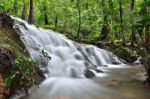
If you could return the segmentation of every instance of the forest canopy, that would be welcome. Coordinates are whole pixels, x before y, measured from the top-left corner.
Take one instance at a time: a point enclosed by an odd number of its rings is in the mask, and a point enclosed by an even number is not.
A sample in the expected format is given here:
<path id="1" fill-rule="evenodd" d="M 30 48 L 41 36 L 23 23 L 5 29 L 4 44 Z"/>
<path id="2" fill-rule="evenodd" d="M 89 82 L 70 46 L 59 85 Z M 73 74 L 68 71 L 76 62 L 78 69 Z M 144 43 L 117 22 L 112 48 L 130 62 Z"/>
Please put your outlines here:
<path id="1" fill-rule="evenodd" d="M 150 35 L 149 30 L 150 19 L 150 7 L 149 9 L 150 4 L 149 0 L 56 0 L 2 0 L 0 2 L 0 12 L 6 12 L 14 16 L 21 17 L 22 19 L 30 21 L 38 26 L 43 26 L 41 27 L 52 29 L 67 34 L 65 35 L 70 35 L 77 38 L 91 40 L 109 40 L 114 41 L 115 39 L 122 40 L 125 42 L 131 42 L 133 46 L 135 42 L 134 32 L 139 32 L 144 41 L 148 43 L 150 40 L 146 37 Z M 149 46 L 150 44 L 146 45 Z"/>

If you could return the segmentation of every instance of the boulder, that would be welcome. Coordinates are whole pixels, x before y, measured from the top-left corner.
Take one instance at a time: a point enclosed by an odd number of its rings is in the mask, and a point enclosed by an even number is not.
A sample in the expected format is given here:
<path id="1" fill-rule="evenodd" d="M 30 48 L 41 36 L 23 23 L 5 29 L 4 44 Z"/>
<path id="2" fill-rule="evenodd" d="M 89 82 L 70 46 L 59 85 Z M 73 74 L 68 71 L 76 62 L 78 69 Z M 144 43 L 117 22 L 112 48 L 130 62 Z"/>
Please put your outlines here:
<path id="1" fill-rule="evenodd" d="M 95 73 L 94 75 L 93 71 L 87 69 L 85 72 L 85 76 L 88 78 L 91 78 L 95 76 Z"/>

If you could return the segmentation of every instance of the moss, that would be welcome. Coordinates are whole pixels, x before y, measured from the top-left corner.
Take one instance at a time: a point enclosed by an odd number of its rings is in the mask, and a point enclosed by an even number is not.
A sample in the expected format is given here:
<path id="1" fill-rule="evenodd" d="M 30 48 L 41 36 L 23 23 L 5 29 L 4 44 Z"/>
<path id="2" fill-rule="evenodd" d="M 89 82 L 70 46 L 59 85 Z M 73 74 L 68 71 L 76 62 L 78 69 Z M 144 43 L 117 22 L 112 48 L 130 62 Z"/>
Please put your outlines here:
<path id="1" fill-rule="evenodd" d="M 36 78 L 35 76 L 36 74 L 36 68 L 37 62 L 34 61 L 26 57 L 22 54 L 19 54 L 15 52 L 13 52 L 5 48 L 0 48 L 0 72 L 2 75 L 5 81 L 5 83 L 8 89 L 9 89 L 9 93 L 8 94 L 9 96 L 15 93 L 16 90 L 20 90 L 25 91 L 32 85 L 33 85 Z"/>
<path id="2" fill-rule="evenodd" d="M 124 46 L 120 46 L 114 50 L 115 54 L 117 54 L 120 58 L 124 59 L 128 62 L 132 62 L 136 60 L 136 56 L 137 56 L 135 52 L 129 48 Z"/>
<path id="3" fill-rule="evenodd" d="M 34 61 L 30 59 L 28 54 L 26 50 L 25 52 L 25 48 L 22 42 L 20 41 L 19 36 L 13 29 L 11 26 L 7 26 L 4 22 L 4 26 L 3 24 L 1 28 L 0 26 L 0 73 L 3 77 L 5 81 L 5 83 L 9 90 L 9 96 L 15 93 L 16 90 L 22 90 L 26 91 L 28 88 L 29 87 L 35 83 L 34 81 L 37 79 L 37 75 L 36 68 L 37 62 Z M 7 67 L 9 68 L 6 68 Z"/>

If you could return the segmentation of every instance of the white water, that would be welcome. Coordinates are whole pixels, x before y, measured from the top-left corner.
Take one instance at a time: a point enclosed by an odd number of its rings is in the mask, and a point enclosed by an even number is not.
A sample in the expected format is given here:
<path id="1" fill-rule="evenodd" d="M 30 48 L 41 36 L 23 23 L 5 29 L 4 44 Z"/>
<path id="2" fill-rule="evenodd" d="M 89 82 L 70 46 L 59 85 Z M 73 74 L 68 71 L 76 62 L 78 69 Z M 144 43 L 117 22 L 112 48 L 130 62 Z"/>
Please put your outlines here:
<path id="1" fill-rule="evenodd" d="M 116 56 L 112 53 L 103 49 L 98 48 L 95 46 L 77 43 L 66 38 L 65 36 L 50 30 L 41 29 L 29 24 L 26 22 L 18 18 L 12 18 L 16 21 L 14 25 L 14 28 L 20 36 L 21 41 L 23 42 L 31 58 L 35 60 L 38 60 L 40 64 L 39 68 L 45 72 L 44 77 L 45 75 L 46 79 L 39 87 L 40 88 L 34 88 L 31 92 L 29 96 L 30 99 L 84 99 L 93 99 L 92 97 L 87 94 L 94 93 L 96 93 L 96 90 L 99 90 L 98 86 L 92 81 L 88 79 L 86 79 L 84 74 L 87 69 L 93 71 L 96 73 L 98 73 L 94 70 L 99 69 L 98 67 L 107 65 L 108 66 L 113 63 L 121 63 L 117 56 Z M 48 58 L 51 57 L 51 59 Z"/>

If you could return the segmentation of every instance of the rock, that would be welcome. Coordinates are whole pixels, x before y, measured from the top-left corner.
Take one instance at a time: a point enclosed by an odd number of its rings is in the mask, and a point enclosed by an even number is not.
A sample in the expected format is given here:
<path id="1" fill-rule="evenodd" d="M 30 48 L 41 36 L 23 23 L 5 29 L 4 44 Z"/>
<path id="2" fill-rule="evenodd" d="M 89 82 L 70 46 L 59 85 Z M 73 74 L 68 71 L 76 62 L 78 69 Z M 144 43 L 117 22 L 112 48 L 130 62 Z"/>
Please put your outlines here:
<path id="1" fill-rule="evenodd" d="M 101 65 L 104 67 L 108 67 L 108 65 Z"/>
<path id="2" fill-rule="evenodd" d="M 99 69 L 95 69 L 96 72 L 99 73 L 105 73 L 103 71 Z"/>
<path id="3" fill-rule="evenodd" d="M 95 76 L 95 74 L 93 73 L 94 72 L 90 70 L 86 70 L 85 75 L 87 78 L 91 78 Z"/>
<path id="4" fill-rule="evenodd" d="M 142 58 L 140 55 L 135 62 L 134 60 L 134 65 L 138 65 L 141 64 Z"/>
<path id="5" fill-rule="evenodd" d="M 112 64 L 117 65 L 119 65 L 121 63 L 114 61 L 113 60 Z"/>

